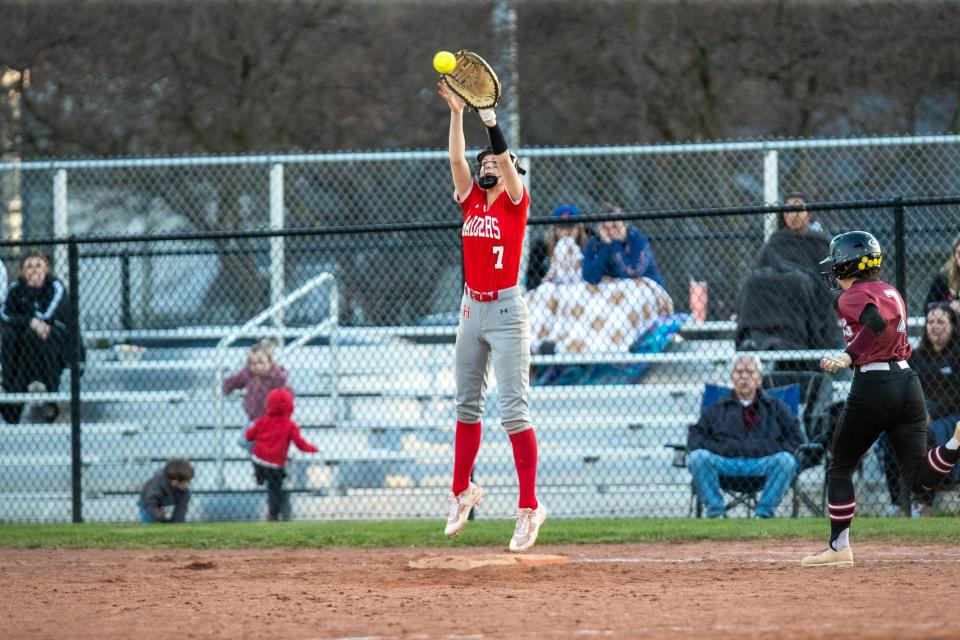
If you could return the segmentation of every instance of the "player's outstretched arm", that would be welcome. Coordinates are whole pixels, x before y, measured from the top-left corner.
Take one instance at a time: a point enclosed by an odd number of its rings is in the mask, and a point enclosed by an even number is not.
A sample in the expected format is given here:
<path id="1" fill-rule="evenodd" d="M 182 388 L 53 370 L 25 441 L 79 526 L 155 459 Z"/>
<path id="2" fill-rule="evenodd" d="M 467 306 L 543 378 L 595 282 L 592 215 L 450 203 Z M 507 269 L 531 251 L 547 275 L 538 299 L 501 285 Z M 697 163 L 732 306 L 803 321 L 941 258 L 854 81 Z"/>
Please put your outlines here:
<path id="1" fill-rule="evenodd" d="M 512 161 L 504 136 L 497 123 L 495 111 L 491 109 L 479 109 L 480 117 L 487 128 L 490 141 L 504 184 L 505 188 L 512 201 L 516 202 L 521 199 L 523 192 L 523 184 L 516 167 Z"/>
<path id="2" fill-rule="evenodd" d="M 463 113 L 465 106 L 464 101 L 450 89 L 444 82 L 440 81 L 438 85 L 438 92 L 450 108 L 449 147 L 449 158 L 452 178 L 458 195 L 462 196 L 467 193 L 471 186 L 472 180 L 470 169 L 465 157 L 465 139 L 463 129 Z"/>

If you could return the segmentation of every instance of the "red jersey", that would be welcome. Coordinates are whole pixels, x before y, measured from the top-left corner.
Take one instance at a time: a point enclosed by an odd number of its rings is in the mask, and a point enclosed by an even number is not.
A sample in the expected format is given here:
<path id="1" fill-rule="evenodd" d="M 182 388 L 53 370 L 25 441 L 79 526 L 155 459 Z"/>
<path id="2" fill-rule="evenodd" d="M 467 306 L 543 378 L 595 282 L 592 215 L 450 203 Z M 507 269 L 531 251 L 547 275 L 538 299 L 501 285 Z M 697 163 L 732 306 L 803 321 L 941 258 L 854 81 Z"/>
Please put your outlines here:
<path id="1" fill-rule="evenodd" d="M 517 285 L 530 199 L 525 187 L 519 202 L 515 204 L 506 191 L 502 192 L 492 204 L 488 205 L 485 192 L 474 182 L 463 200 L 455 192 L 455 200 L 460 204 L 464 217 L 461 233 L 462 237 L 465 280 L 468 287 L 479 292 L 488 292 L 509 288 Z"/>
<path id="2" fill-rule="evenodd" d="M 843 324 L 844 337 L 848 346 L 861 331 L 872 331 L 859 323 L 859 319 L 866 306 L 870 304 L 875 306 L 886 323 L 886 328 L 864 352 L 857 355 L 856 366 L 873 362 L 889 362 L 909 359 L 911 352 L 911 348 L 907 339 L 906 315 L 904 301 L 895 287 L 883 281 L 863 281 L 855 283 L 839 297 L 839 311 Z"/>

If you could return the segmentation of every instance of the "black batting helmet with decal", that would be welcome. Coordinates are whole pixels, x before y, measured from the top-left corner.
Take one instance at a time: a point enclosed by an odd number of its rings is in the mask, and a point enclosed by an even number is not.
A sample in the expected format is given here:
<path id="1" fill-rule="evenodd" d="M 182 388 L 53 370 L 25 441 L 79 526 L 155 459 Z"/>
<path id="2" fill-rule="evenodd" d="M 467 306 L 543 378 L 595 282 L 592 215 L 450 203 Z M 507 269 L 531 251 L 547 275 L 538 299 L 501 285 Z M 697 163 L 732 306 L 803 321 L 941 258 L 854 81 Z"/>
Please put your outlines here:
<path id="1" fill-rule="evenodd" d="M 838 288 L 836 280 L 860 275 L 871 277 L 879 273 L 884 257 L 877 239 L 871 233 L 863 231 L 852 231 L 835 236 L 830 244 L 828 257 L 820 262 L 821 270 L 821 277 L 830 289 Z"/>

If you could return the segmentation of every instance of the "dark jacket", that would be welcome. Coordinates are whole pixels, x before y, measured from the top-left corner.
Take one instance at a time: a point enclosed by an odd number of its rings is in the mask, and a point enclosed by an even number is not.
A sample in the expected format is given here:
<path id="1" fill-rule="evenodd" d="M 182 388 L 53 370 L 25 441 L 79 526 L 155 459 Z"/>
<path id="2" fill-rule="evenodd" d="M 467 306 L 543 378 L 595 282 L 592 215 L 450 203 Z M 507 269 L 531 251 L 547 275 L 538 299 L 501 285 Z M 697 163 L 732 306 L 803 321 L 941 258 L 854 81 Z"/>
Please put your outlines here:
<path id="1" fill-rule="evenodd" d="M 530 245 L 528 256 L 528 264 L 526 274 L 525 286 L 528 291 L 532 291 L 540 285 L 548 272 L 550 267 L 550 255 L 546 241 L 543 237 L 537 237 Z"/>
<path id="2" fill-rule="evenodd" d="M 0 320 L 5 326 L 15 329 L 27 329 L 32 318 L 38 318 L 51 325 L 54 331 L 66 333 L 68 322 L 68 299 L 66 288 L 60 280 L 48 274 L 40 288 L 29 287 L 22 276 L 9 285 L 6 298 L 0 310 Z"/>
<path id="3" fill-rule="evenodd" d="M 759 389 L 757 398 L 759 421 L 747 434 L 743 418 L 743 405 L 733 393 L 707 408 L 696 423 L 688 431 L 687 450 L 705 449 L 721 456 L 755 458 L 768 456 L 784 451 L 795 453 L 804 440 L 798 419 L 791 412 L 787 405 Z"/>
<path id="4" fill-rule="evenodd" d="M 663 286 L 663 282 L 651 247 L 646 237 L 635 226 L 627 225 L 627 237 L 625 242 L 615 242 L 605 243 L 598 237 L 591 237 L 585 245 L 582 271 L 584 279 L 588 284 L 598 284 L 604 276 L 616 278 L 636 278 L 647 277 Z"/>
<path id="5" fill-rule="evenodd" d="M 762 247 L 757 263 L 758 267 L 772 267 L 780 269 L 795 269 L 805 271 L 819 280 L 820 267 L 818 263 L 827 256 L 831 239 L 824 233 L 812 230 L 803 233 L 799 233 L 786 229 L 780 229 L 772 233 Z"/>
<path id="6" fill-rule="evenodd" d="M 940 270 L 936 275 L 931 283 L 926 300 L 927 305 L 938 302 L 948 302 L 960 299 L 960 292 L 951 290 L 948 284 L 946 275 Z"/>
<path id="7" fill-rule="evenodd" d="M 756 268 L 747 275 L 738 292 L 736 346 L 745 349 L 806 349 L 839 347 L 842 343 L 842 335 L 837 320 L 834 295 L 822 284 L 819 272 L 819 262 L 827 255 L 830 239 L 824 234 L 814 231 L 801 234 L 787 230 L 778 230 L 772 234 L 762 248 Z"/>
<path id="8" fill-rule="evenodd" d="M 141 500 L 146 511 L 159 522 L 166 522 L 181 523 L 185 521 L 190 495 L 189 490 L 182 491 L 173 488 L 162 470 L 143 486 L 141 493 Z M 173 515 L 167 518 L 162 507 L 174 506 Z"/>
<path id="9" fill-rule="evenodd" d="M 960 344 L 953 342 L 939 352 L 921 347 L 913 351 L 909 364 L 917 373 L 920 379 L 928 409 L 929 416 L 933 420 L 948 416 L 960 414 Z"/>

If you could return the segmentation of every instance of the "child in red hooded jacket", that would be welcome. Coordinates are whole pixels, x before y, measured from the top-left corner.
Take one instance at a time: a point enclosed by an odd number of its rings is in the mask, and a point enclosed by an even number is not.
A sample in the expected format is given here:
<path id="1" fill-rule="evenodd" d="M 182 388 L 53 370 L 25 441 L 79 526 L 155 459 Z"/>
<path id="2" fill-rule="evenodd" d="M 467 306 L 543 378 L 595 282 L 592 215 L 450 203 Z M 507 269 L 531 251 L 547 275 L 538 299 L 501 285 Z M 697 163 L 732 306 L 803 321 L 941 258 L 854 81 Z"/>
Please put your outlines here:
<path id="1" fill-rule="evenodd" d="M 304 439 L 297 424 L 290 419 L 295 406 L 291 392 L 284 388 L 273 389 L 268 395 L 266 403 L 266 413 L 255 422 L 245 433 L 246 440 L 253 442 L 251 457 L 258 484 L 267 483 L 269 520 L 274 521 L 278 520 L 283 497 L 282 482 L 286 476 L 285 469 L 290 442 L 294 443 L 302 452 L 318 453 L 318 448 Z"/>

